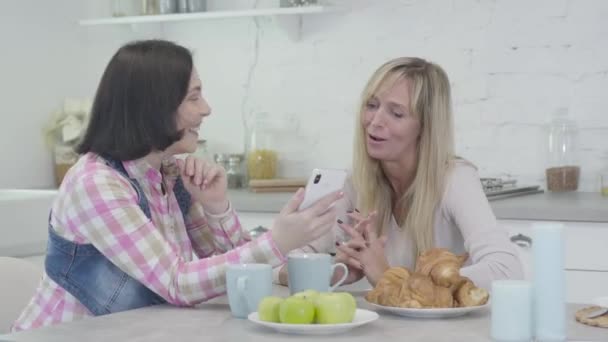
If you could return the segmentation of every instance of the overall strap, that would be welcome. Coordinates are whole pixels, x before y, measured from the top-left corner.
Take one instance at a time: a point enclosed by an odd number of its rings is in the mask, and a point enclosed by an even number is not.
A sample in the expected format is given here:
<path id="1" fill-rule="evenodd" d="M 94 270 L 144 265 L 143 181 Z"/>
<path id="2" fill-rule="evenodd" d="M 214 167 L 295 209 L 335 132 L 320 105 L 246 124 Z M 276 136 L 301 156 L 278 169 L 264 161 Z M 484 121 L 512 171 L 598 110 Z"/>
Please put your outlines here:
<path id="1" fill-rule="evenodd" d="M 108 157 L 103 157 L 107 164 L 127 178 L 137 192 L 139 201 L 138 204 L 146 216 L 151 220 L 151 215 L 148 201 L 139 183 L 136 179 L 130 177 L 127 172 L 122 162 Z M 191 205 L 191 196 L 187 190 L 186 190 L 180 175 L 178 176 L 175 182 L 173 190 L 175 196 L 185 223 Z"/>
<path id="2" fill-rule="evenodd" d="M 107 164 L 120 173 L 125 177 L 126 177 L 136 191 L 138 196 L 138 204 L 148 219 L 151 219 L 151 214 L 148 201 L 139 183 L 136 179 L 130 177 L 127 172 L 122 162 L 121 161 L 106 157 L 103 157 Z"/>

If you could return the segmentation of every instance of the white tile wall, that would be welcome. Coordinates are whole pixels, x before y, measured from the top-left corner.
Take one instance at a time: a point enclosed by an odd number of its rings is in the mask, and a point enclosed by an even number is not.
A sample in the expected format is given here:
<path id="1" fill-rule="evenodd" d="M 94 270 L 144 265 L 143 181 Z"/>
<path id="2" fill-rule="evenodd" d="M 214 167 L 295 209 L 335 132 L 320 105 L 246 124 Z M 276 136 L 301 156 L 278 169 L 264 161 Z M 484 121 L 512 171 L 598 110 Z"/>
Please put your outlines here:
<path id="1" fill-rule="evenodd" d="M 353 121 L 360 91 L 373 70 L 389 58 L 407 55 L 428 58 L 442 65 L 448 73 L 453 84 L 458 153 L 475 162 L 483 175 L 511 175 L 526 183 L 543 183 L 546 133 L 542 130 L 557 108 L 566 105 L 581 128 L 580 157 L 582 168 L 582 190 L 597 191 L 597 174 L 602 165 L 599 157 L 608 147 L 608 117 L 604 111 L 608 106 L 608 21 L 608 0 L 387 0 L 381 1 L 337 0 L 332 2 L 347 8 L 343 13 L 305 17 L 302 41 L 292 42 L 271 18 L 219 20 L 168 24 L 131 31 L 128 27 L 75 28 L 82 36 L 78 42 L 86 67 L 79 81 L 80 88 L 92 93 L 107 61 L 121 43 L 134 38 L 160 36 L 178 41 L 194 50 L 205 93 L 215 112 L 206 122 L 202 133 L 210 140 L 211 151 L 241 151 L 245 142 L 242 120 L 258 110 L 278 115 L 293 115 L 299 119 L 299 133 L 296 138 L 307 148 L 294 154 L 304 167 L 287 169 L 288 175 L 306 174 L 311 167 L 348 167 L 350 162 Z M 210 7 L 242 5 L 251 5 L 254 0 L 210 1 Z M 89 1 L 87 15 L 91 14 L 94 1 Z"/>

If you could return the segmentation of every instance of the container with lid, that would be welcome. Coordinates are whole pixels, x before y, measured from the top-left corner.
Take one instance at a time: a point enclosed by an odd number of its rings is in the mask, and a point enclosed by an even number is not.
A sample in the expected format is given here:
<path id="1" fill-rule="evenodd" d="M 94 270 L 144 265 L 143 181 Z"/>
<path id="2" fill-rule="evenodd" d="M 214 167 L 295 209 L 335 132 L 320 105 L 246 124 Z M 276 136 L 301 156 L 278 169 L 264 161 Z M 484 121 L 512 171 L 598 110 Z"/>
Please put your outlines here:
<path id="1" fill-rule="evenodd" d="M 548 126 L 548 150 L 546 174 L 547 188 L 550 191 L 560 192 L 577 190 L 580 176 L 580 167 L 578 163 L 578 128 L 576 123 L 567 117 L 567 109 L 561 107 L 556 113 L 552 121 Z"/>
<path id="2" fill-rule="evenodd" d="M 116 17 L 135 16 L 140 14 L 140 9 L 137 0 L 112 0 L 112 17 Z"/>
<path id="3" fill-rule="evenodd" d="M 242 167 L 243 154 L 232 154 L 228 156 L 227 164 L 226 173 L 228 188 L 232 189 L 243 188 L 245 179 Z"/>
<path id="4" fill-rule="evenodd" d="M 605 151 L 602 157 L 602 163 L 603 167 L 600 171 L 600 192 L 603 196 L 607 196 L 608 198 L 608 151 Z"/>
<path id="5" fill-rule="evenodd" d="M 271 116 L 266 113 L 257 113 L 249 131 L 249 135 L 247 141 L 246 153 L 247 165 L 247 174 L 249 179 L 271 179 L 277 177 L 278 159 L 277 145 L 275 138 L 278 128 Z"/>

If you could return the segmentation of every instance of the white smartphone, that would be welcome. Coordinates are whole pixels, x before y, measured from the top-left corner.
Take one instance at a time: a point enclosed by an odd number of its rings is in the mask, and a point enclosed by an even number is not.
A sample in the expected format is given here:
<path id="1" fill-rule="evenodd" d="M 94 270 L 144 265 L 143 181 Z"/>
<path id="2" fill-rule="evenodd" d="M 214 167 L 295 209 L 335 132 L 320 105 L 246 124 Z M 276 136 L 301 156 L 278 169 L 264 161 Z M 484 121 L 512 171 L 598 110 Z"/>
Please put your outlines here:
<path id="1" fill-rule="evenodd" d="M 303 210 L 311 206 L 323 197 L 333 192 L 339 191 L 343 189 L 347 176 L 346 170 L 340 169 L 314 169 L 306 185 L 304 199 L 299 208 L 299 210 Z"/>

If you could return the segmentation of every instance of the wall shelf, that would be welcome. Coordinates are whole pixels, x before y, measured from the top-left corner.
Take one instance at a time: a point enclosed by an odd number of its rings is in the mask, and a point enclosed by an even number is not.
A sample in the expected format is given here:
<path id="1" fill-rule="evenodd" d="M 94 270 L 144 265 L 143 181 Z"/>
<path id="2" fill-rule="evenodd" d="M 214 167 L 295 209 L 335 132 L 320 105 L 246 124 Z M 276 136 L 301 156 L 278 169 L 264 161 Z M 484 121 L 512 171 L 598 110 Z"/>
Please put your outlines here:
<path id="1" fill-rule="evenodd" d="M 321 14 L 338 11 L 335 7 L 318 5 L 309 6 L 270 8 L 235 10 L 212 11 L 192 13 L 181 13 L 158 15 L 149 15 L 83 19 L 79 21 L 80 25 L 85 26 L 108 25 L 131 25 L 132 28 L 139 24 L 155 23 L 160 24 L 174 22 L 202 20 L 242 18 L 247 18 L 269 16 L 276 17 L 292 39 L 298 40 L 301 34 L 302 20 L 303 15 Z"/>

